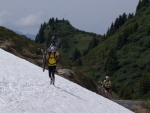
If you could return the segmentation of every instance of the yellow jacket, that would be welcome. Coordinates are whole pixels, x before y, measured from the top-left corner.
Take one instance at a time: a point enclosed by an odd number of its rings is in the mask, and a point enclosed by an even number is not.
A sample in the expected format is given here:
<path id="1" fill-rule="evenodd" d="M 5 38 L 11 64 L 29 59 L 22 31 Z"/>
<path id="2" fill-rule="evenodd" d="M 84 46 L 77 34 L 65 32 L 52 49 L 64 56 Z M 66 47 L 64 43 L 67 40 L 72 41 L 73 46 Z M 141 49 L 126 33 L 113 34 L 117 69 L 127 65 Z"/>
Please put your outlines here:
<path id="1" fill-rule="evenodd" d="M 48 53 L 47 56 L 48 66 L 56 66 L 57 61 L 59 53 L 57 52 L 50 52 L 52 53 Z"/>
<path id="2" fill-rule="evenodd" d="M 108 81 L 104 80 L 104 87 L 109 88 L 111 87 L 111 81 L 109 79 Z"/>

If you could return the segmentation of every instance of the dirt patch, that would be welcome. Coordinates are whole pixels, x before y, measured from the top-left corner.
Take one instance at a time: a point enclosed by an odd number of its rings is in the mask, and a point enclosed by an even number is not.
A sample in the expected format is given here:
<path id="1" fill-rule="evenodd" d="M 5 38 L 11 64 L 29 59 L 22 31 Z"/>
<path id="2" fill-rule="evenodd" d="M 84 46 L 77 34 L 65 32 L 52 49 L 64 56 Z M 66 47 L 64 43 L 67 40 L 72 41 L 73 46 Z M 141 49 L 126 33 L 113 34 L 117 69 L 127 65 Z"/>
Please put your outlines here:
<path id="1" fill-rule="evenodd" d="M 134 112 L 135 113 L 150 113 L 149 110 L 145 108 L 141 105 L 143 103 L 141 101 L 137 101 L 127 100 L 112 100 L 115 102 L 130 110 Z"/>
<path id="2" fill-rule="evenodd" d="M 136 113 L 149 113 L 149 111 L 145 108 L 139 105 L 134 105 L 129 109 Z"/>

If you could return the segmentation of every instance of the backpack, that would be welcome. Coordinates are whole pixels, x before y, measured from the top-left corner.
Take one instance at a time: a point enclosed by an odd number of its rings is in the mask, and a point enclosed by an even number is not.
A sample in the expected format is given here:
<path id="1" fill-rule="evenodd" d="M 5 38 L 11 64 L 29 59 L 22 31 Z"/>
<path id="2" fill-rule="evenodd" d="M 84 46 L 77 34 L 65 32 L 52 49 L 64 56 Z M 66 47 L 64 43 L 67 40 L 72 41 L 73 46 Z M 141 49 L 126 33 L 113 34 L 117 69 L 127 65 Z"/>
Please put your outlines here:
<path id="1" fill-rule="evenodd" d="M 56 66 L 57 60 L 56 52 L 53 53 L 55 54 L 51 54 L 51 52 L 47 53 L 49 54 L 48 65 L 49 66 Z"/>

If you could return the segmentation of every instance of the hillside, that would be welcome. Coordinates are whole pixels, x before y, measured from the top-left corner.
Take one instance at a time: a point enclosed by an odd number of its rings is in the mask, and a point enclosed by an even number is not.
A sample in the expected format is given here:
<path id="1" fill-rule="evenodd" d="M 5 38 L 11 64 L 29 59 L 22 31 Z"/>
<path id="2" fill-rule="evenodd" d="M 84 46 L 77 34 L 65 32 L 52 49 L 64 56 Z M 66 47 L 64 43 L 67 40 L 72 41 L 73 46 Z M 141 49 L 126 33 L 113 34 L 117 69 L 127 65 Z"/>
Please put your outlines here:
<path id="1" fill-rule="evenodd" d="M 82 64 L 81 68 L 90 75 L 98 81 L 102 81 L 106 75 L 109 75 L 113 85 L 112 90 L 118 93 L 120 97 L 120 98 L 129 99 L 150 99 L 149 94 L 150 96 L 150 8 L 147 3 L 144 4 L 145 0 L 144 2 L 140 3 L 144 5 L 140 7 L 141 8 L 137 7 L 138 9 L 136 13 L 133 18 L 128 19 L 114 34 L 110 36 L 105 40 L 93 49 L 89 51 L 89 53 L 85 56 L 81 57 Z"/>
<path id="2" fill-rule="evenodd" d="M 96 41 L 101 41 L 103 37 L 94 33 L 90 33 L 88 32 L 82 31 L 73 27 L 68 20 L 63 20 L 65 19 L 60 20 L 52 18 L 51 17 L 48 23 L 46 23 L 44 22 L 41 26 L 39 32 L 36 37 L 35 42 L 38 43 L 42 44 L 48 47 L 50 45 L 51 41 L 50 41 L 52 36 L 56 36 L 54 37 L 60 38 L 61 43 L 60 41 L 59 50 L 60 54 L 64 55 L 67 59 L 74 60 L 74 53 L 76 49 L 78 50 L 80 54 L 83 54 L 88 48 L 90 43 L 93 39 L 93 38 L 98 40 Z"/>
<path id="3" fill-rule="evenodd" d="M 100 86 L 100 81 L 102 81 L 106 75 L 110 76 L 111 80 L 113 84 L 111 90 L 118 94 L 120 98 L 125 99 L 149 99 L 150 92 L 150 72 L 149 74 L 150 68 L 150 27 L 149 23 L 150 15 L 149 0 L 139 1 L 135 14 L 131 14 L 127 15 L 124 13 L 118 17 L 114 23 L 112 23 L 106 34 L 104 36 L 79 30 L 75 28 L 71 25 L 69 21 L 65 20 L 61 20 L 50 18 L 48 23 L 41 24 L 41 27 L 36 37 L 35 42 L 44 45 L 49 46 L 51 42 L 50 40 L 52 36 L 54 36 L 61 39 L 59 50 L 61 55 L 65 56 L 65 58 L 69 59 L 73 64 L 72 66 L 79 68 L 92 77 Z"/>

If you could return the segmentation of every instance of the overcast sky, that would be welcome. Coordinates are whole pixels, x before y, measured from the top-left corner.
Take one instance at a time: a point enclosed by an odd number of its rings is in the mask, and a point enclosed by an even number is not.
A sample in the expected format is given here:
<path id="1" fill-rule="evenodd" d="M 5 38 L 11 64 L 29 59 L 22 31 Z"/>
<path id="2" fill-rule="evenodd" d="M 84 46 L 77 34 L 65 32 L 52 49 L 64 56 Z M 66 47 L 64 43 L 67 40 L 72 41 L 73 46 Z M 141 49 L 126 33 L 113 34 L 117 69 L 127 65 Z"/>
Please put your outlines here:
<path id="1" fill-rule="evenodd" d="M 19 31 L 25 34 L 28 33 L 35 35 L 38 33 L 41 23 L 48 22 L 51 17 L 69 20 L 72 25 L 76 28 L 89 32 L 93 32 L 99 34 L 104 34 L 110 26 L 112 22 L 114 22 L 117 17 L 125 12 L 127 14 L 131 13 L 135 13 L 136 7 L 139 1 L 140 0 L 0 0 L 0 26 L 4 26 L 10 29 L 17 31 Z"/>

